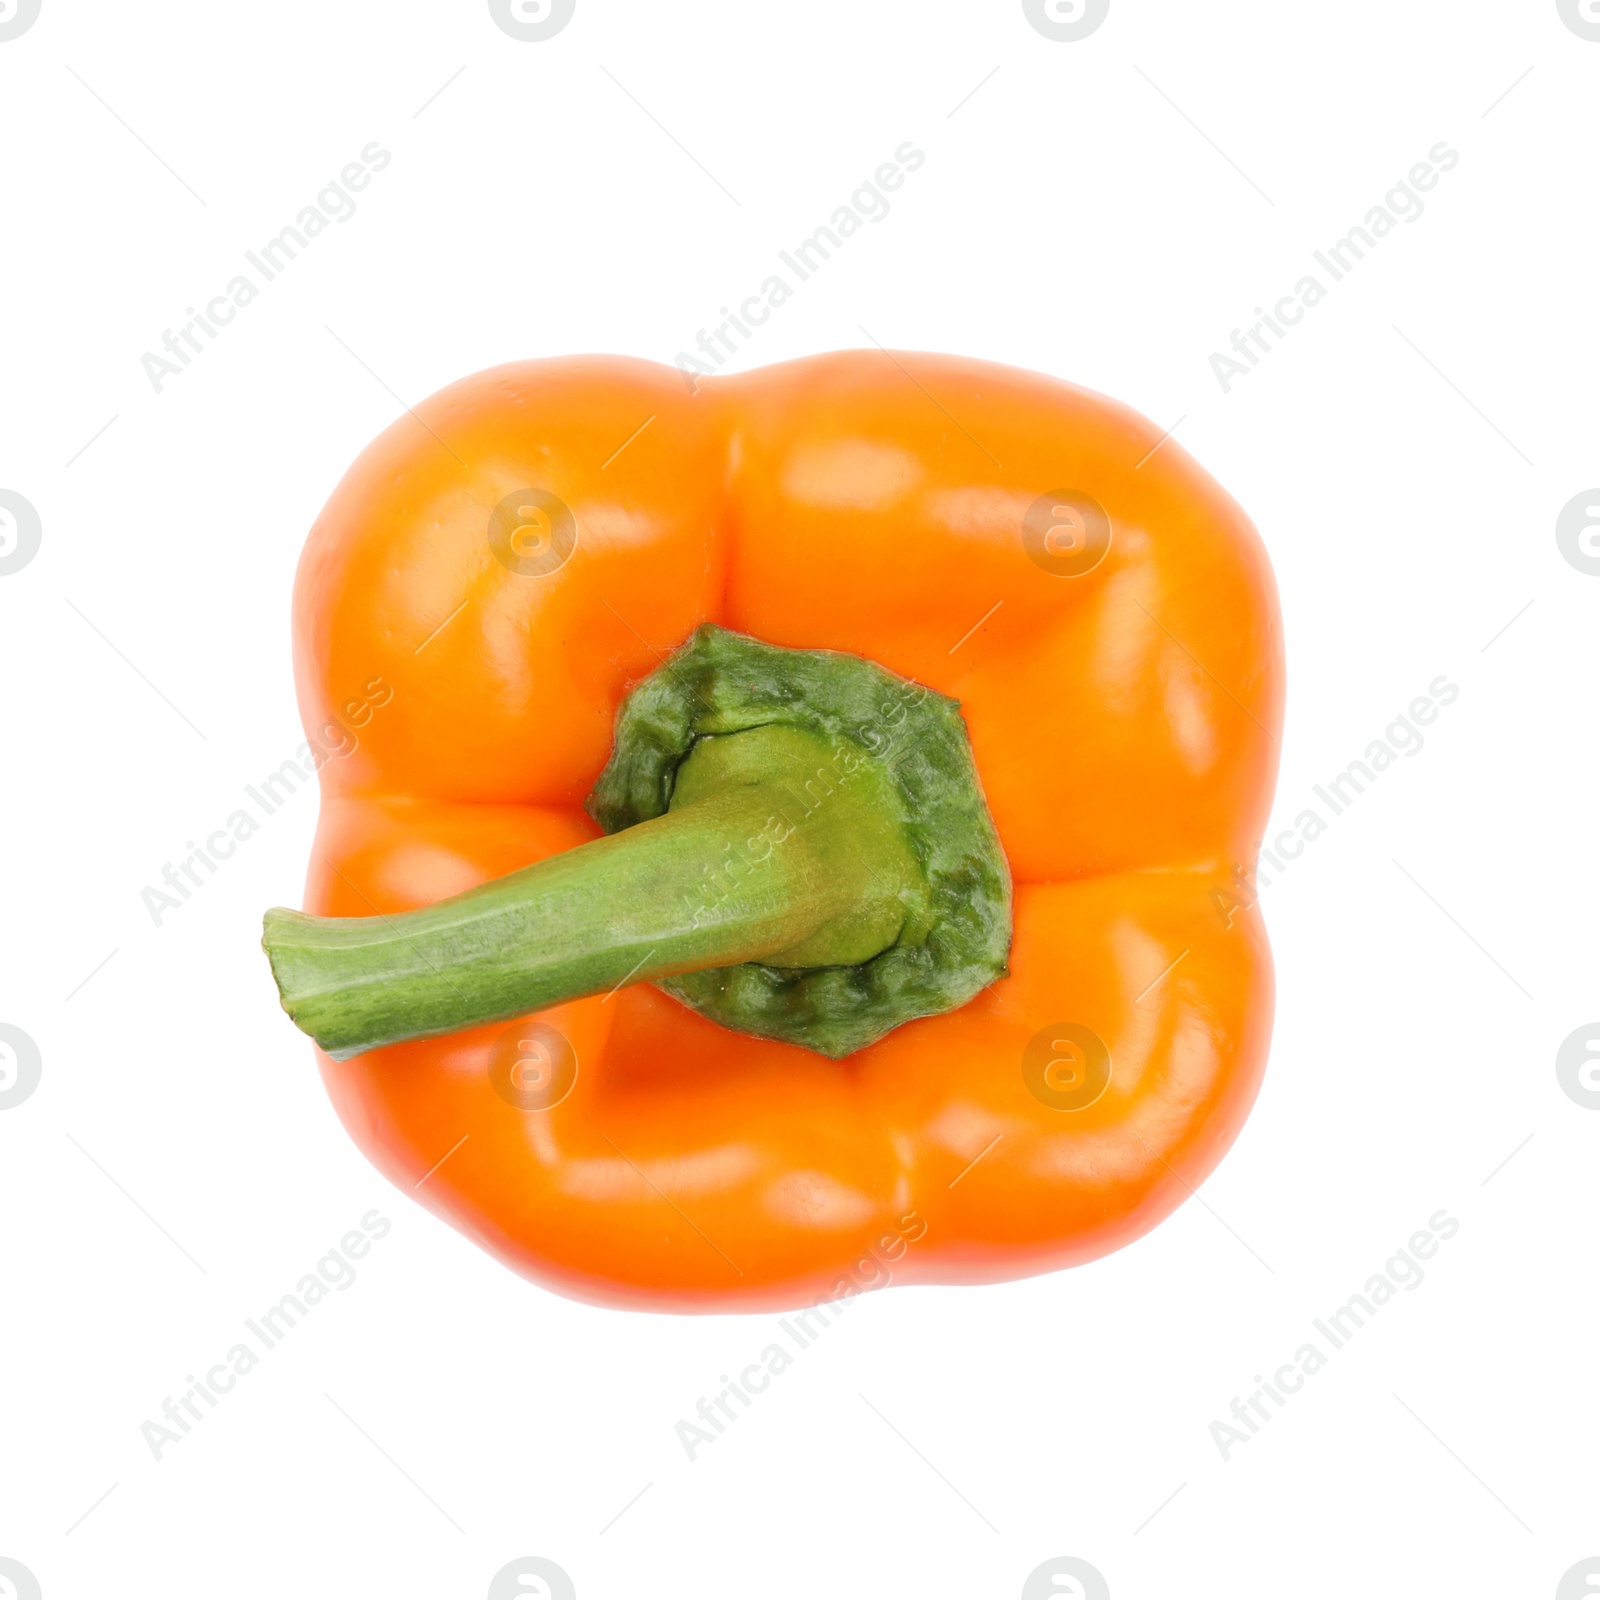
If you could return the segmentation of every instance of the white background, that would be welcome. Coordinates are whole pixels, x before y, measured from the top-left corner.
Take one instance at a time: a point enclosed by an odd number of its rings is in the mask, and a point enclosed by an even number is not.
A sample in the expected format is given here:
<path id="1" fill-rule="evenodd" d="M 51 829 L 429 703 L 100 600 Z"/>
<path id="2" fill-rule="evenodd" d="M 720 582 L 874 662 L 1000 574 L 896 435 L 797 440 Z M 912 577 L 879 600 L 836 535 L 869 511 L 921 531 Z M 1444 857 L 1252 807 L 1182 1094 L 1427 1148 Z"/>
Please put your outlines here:
<path id="1" fill-rule="evenodd" d="M 1600 48 L 1565 26 L 1555 4 L 1119 0 L 1090 39 L 1052 43 L 1011 4 L 583 0 L 558 38 L 519 44 L 477 3 L 117 4 L 46 0 L 37 24 L 0 48 L 0 483 L 38 508 L 41 552 L 0 584 L 4 730 L 0 1018 L 38 1042 L 41 1085 L 0 1119 L 0 1554 L 29 1568 L 45 1596 L 480 1596 L 513 1557 L 557 1561 L 583 1596 L 1015 1595 L 1049 1557 L 1091 1561 L 1115 1596 L 1555 1595 L 1563 1572 L 1600 1551 L 1595 1230 L 1600 1121 L 1557 1084 L 1558 1044 L 1596 1016 L 1594 641 L 1600 582 L 1562 559 L 1553 530 L 1562 505 L 1600 481 L 1595 197 Z M 673 1425 L 774 1338 L 774 1318 L 630 1315 L 573 1304 L 522 1282 L 381 1180 L 342 1133 L 257 948 L 261 909 L 298 901 L 316 801 L 300 795 L 158 929 L 139 894 L 297 747 L 287 603 L 301 539 L 346 464 L 401 408 L 459 376 L 511 358 L 611 350 L 669 362 L 909 138 L 927 163 L 729 368 L 877 341 L 1026 365 L 1113 394 L 1169 427 L 1253 514 L 1282 585 L 1291 682 L 1275 832 L 1442 673 L 1459 699 L 1263 896 L 1281 987 L 1270 1067 L 1254 1116 L 1202 1195 L 1130 1249 L 1082 1269 L 991 1289 L 898 1289 L 862 1300 L 692 1464 Z M 394 1223 L 351 1288 L 327 1301 L 158 1464 L 139 1429 L 374 1206 Z M 374 139 L 394 156 L 359 201 L 159 395 L 139 361 Z M 1224 394 L 1207 361 L 1444 139 L 1460 163 L 1271 356 Z M 1460 1232 L 1262 1432 L 1224 1461 L 1208 1430 L 1442 1207 Z"/>

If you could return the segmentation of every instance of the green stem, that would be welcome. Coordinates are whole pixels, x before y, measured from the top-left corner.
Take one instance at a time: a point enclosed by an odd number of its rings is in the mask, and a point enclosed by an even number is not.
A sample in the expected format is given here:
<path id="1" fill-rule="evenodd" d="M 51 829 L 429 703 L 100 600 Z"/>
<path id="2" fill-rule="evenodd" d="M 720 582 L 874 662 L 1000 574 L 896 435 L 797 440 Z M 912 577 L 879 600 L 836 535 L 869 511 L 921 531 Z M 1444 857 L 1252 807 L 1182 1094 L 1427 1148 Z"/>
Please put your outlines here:
<path id="1" fill-rule="evenodd" d="M 360 918 L 320 918 L 278 908 L 266 914 L 264 940 L 285 1010 L 336 1060 L 396 1041 L 458 1031 L 637 982 L 757 961 L 781 969 L 849 966 L 872 959 L 927 919 L 922 881 L 889 778 L 867 763 L 843 782 L 818 784 L 817 773 L 830 771 L 828 746 L 808 732 L 775 725 L 701 739 L 678 769 L 666 813 L 418 911 Z"/>

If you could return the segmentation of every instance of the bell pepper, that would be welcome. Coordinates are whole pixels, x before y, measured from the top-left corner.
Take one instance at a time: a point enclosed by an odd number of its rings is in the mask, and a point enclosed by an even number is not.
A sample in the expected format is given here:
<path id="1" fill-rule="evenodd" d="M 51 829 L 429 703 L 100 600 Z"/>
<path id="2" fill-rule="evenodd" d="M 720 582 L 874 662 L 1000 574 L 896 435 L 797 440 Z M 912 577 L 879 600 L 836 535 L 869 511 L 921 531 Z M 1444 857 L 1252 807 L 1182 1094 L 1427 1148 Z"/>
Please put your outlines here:
<path id="1" fill-rule="evenodd" d="M 310 534 L 295 586 L 295 662 L 302 717 L 313 733 L 359 703 L 366 721 L 327 764 L 304 913 L 269 911 L 264 939 L 285 1009 L 317 1041 L 326 1089 L 351 1136 L 389 1178 L 527 1277 L 587 1301 L 666 1310 L 775 1309 L 840 1297 L 868 1284 L 994 1282 L 1086 1261 L 1138 1237 L 1190 1195 L 1232 1143 L 1257 1093 L 1271 1027 L 1271 957 L 1249 882 L 1275 779 L 1284 661 L 1271 568 L 1247 516 L 1173 440 L 1124 407 L 1060 381 L 975 361 L 876 351 L 842 353 L 687 385 L 675 370 L 611 357 L 516 363 L 455 383 L 393 424 L 347 472 Z M 393 690 L 376 712 L 360 696 L 374 678 Z"/>

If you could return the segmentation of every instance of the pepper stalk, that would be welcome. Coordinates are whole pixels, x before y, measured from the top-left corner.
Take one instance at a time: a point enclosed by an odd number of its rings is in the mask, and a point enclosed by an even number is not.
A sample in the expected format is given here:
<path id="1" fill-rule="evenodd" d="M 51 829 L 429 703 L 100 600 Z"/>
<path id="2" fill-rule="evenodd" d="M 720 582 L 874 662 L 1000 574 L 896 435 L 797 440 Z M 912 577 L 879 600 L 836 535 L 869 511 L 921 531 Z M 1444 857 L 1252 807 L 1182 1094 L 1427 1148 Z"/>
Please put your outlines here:
<path id="1" fill-rule="evenodd" d="M 1010 884 L 956 704 L 854 656 L 782 649 L 707 625 L 631 694 L 619 715 L 614 753 L 587 804 L 606 836 L 415 912 L 359 918 L 320 918 L 278 908 L 266 914 L 263 940 L 286 1012 L 336 1060 L 397 1041 L 450 1033 L 648 980 L 727 1026 L 842 1057 L 913 1017 L 954 1008 L 1003 973 L 1010 936 Z"/>

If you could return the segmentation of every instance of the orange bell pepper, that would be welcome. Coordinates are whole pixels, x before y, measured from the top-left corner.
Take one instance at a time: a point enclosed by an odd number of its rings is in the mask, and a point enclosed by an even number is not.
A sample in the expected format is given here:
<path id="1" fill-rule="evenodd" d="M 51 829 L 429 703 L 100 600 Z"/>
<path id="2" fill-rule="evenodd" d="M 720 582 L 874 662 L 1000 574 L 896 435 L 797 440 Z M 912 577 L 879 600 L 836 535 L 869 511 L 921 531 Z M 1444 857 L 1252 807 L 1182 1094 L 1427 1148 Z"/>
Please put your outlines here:
<path id="1" fill-rule="evenodd" d="M 1181 448 L 1132 411 L 1070 385 L 1003 367 L 926 355 L 846 352 L 686 386 L 674 370 L 610 357 L 509 364 L 450 386 L 393 425 L 354 463 L 311 532 L 297 578 L 294 626 L 300 707 L 308 730 L 327 726 L 378 677 L 394 692 L 321 774 L 323 801 L 306 900 L 327 922 L 269 912 L 267 942 L 289 1011 L 329 1046 L 320 1068 L 345 1127 L 385 1175 L 524 1275 L 587 1301 L 671 1310 L 791 1307 L 885 1282 L 976 1283 L 1046 1271 L 1099 1256 L 1150 1229 L 1205 1179 L 1243 1124 L 1263 1071 L 1273 1006 L 1270 954 L 1249 882 L 1275 779 L 1284 667 L 1274 580 L 1251 522 Z M 677 803 L 719 759 L 768 761 L 788 686 L 731 714 L 719 696 L 739 675 L 718 653 L 868 675 L 890 724 L 903 701 L 928 719 L 875 768 L 873 735 L 827 723 L 847 770 L 948 770 L 957 787 L 974 927 L 942 999 L 918 990 L 901 1012 L 856 1016 L 887 939 L 913 968 L 970 909 L 890 787 L 831 808 L 823 845 L 782 859 L 782 915 L 728 872 L 627 972 L 646 931 L 602 950 L 608 930 L 656 916 L 649 854 L 705 816 L 741 838 L 751 811 Z M 544 936 L 572 961 L 535 983 L 500 923 L 469 920 L 544 884 Z M 624 735 L 665 751 L 643 779 L 623 755 Z M 834 1009 L 813 1034 L 793 1019 L 815 993 Z M 826 897 L 855 908 L 816 934 Z M 346 956 L 372 972 L 328 976 Z"/>

